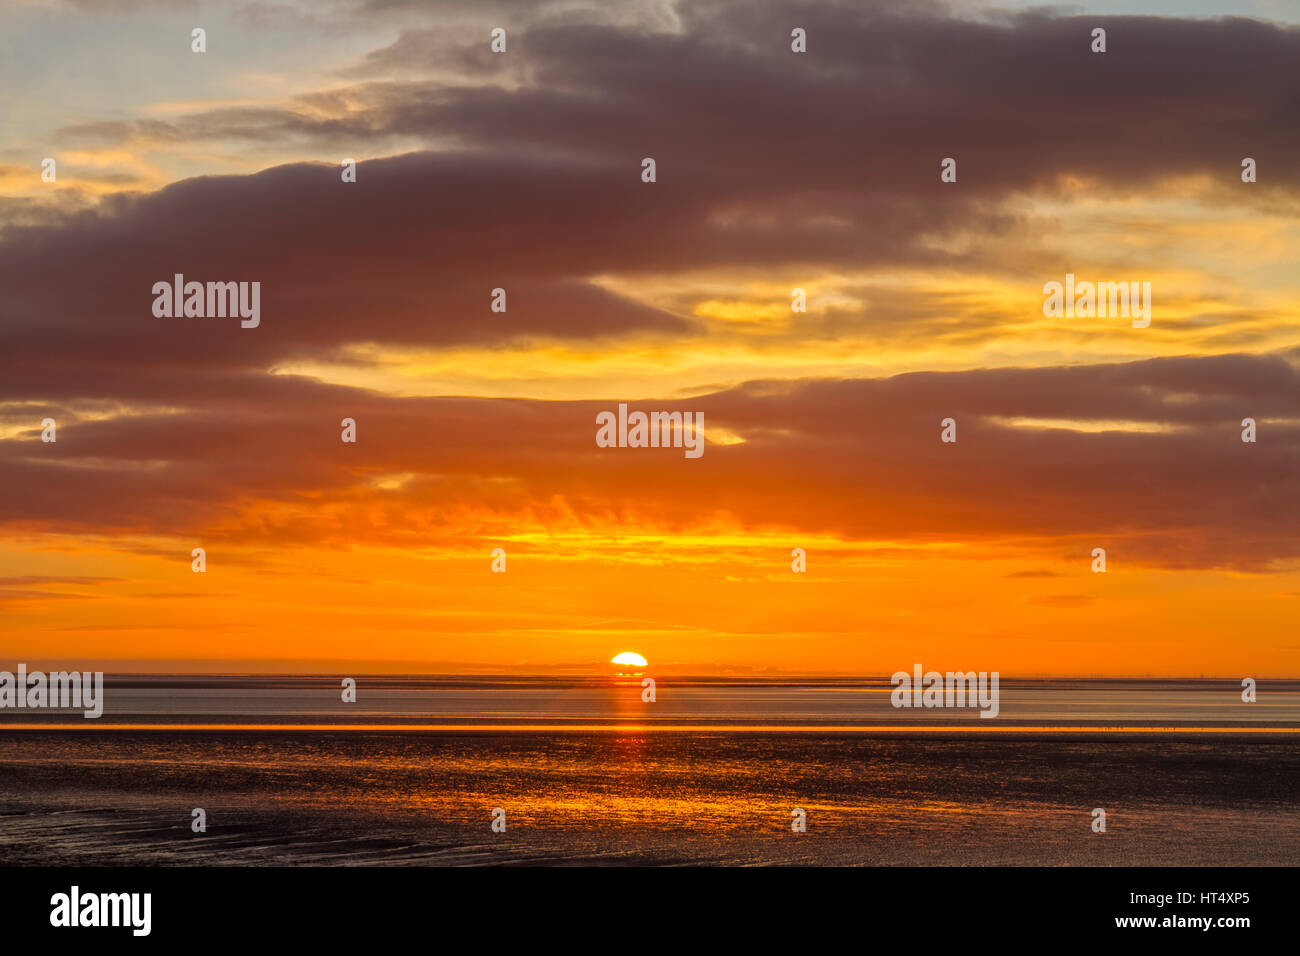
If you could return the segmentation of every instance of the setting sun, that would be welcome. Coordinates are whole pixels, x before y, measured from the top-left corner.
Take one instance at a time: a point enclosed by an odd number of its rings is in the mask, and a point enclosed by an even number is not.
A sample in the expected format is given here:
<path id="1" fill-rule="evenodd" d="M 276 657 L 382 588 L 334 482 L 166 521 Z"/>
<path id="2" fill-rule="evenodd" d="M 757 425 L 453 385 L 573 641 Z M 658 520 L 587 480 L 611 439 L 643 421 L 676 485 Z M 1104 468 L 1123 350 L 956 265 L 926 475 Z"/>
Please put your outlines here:
<path id="1" fill-rule="evenodd" d="M 646 659 L 640 655 L 632 652 L 623 652 L 611 659 L 611 663 L 621 665 L 643 667 L 647 665 Z"/>

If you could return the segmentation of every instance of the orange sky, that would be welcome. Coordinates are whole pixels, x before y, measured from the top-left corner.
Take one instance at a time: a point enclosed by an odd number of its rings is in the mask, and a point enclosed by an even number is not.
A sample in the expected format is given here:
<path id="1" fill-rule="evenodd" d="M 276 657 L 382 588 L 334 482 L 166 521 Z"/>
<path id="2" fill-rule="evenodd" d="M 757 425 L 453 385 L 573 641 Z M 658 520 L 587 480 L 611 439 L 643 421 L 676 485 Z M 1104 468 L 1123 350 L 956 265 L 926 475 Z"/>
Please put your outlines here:
<path id="1" fill-rule="evenodd" d="M 861 9 L 821 11 L 806 59 L 789 53 L 783 15 L 722 29 L 688 3 L 670 24 L 634 4 L 580 26 L 544 7 L 518 15 L 511 52 L 494 60 L 475 21 L 445 30 L 379 17 L 361 34 L 304 28 L 280 74 L 274 37 L 236 19 L 202 61 L 183 51 L 159 68 L 178 77 L 125 77 L 114 99 L 53 100 L 0 134 L 0 660 L 146 670 L 598 673 L 615 652 L 638 651 L 658 674 L 888 674 L 914 665 L 1007 674 L 1300 677 L 1300 324 L 1300 136 L 1292 119 L 1300 35 L 1277 24 L 1110 18 L 1126 42 L 1101 60 L 1075 48 L 1095 20 L 1033 16 L 1000 23 L 917 8 L 898 21 Z M 151 286 L 179 271 L 191 279 L 262 282 L 262 322 L 153 316 Z M 705 452 L 596 447 L 596 414 L 618 407 L 704 413 Z M 1085 280 L 1152 282 L 1154 320 L 1044 317 L 1042 286 L 1070 272 Z M 123 12 L 96 15 L 125 58 L 163 40 Z M 1208 56 L 1253 67 L 1248 91 L 1186 67 Z M 42 7 L 25 26 L 61 54 Z M 340 157 L 361 158 L 356 184 L 339 180 Z M 1259 159 L 1259 182 L 1240 182 L 1240 157 Z M 41 183 L 39 158 L 58 158 L 58 182 Z M 958 157 L 958 182 L 939 183 L 944 156 Z M 640 181 L 642 157 L 658 159 L 657 182 Z M 958 442 L 940 442 L 940 421 L 956 419 Z M 1242 418 L 1257 420 L 1258 442 L 1241 442 Z M 357 443 L 340 442 L 340 421 L 357 421 Z M 791 571 L 791 549 L 806 549 L 807 573 Z M 207 550 L 207 572 L 190 571 L 194 547 Z M 496 287 L 508 292 L 506 313 L 488 308 Z M 57 420 L 57 442 L 41 442 L 44 418 Z M 806 290 L 807 312 L 791 311 L 792 289 Z M 1090 570 L 1097 547 L 1107 549 L 1107 573 Z M 506 573 L 492 573 L 492 549 L 505 549 Z"/>

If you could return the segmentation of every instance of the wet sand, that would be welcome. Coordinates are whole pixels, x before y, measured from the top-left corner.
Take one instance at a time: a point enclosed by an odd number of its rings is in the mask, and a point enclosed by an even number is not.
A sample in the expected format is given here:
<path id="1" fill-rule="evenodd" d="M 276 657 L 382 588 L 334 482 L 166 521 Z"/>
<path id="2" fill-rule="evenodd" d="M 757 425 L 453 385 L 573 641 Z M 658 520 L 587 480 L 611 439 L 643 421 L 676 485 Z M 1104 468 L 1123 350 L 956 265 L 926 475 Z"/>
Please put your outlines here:
<path id="1" fill-rule="evenodd" d="M 0 860 L 7 864 L 263 865 L 458 864 L 1209 865 L 1290 865 L 1300 858 L 1300 747 L 1293 736 L 1027 733 L 1021 734 L 710 732 L 435 731 L 390 733 L 317 729 L 299 732 L 265 729 L 222 732 L 195 730 L 0 731 Z M 207 811 L 207 833 L 191 832 L 191 810 Z M 807 833 L 790 832 L 791 810 L 807 813 Z M 1107 810 L 1107 833 L 1091 832 L 1095 807 Z M 491 812 L 506 809 L 507 832 L 491 832 Z"/>

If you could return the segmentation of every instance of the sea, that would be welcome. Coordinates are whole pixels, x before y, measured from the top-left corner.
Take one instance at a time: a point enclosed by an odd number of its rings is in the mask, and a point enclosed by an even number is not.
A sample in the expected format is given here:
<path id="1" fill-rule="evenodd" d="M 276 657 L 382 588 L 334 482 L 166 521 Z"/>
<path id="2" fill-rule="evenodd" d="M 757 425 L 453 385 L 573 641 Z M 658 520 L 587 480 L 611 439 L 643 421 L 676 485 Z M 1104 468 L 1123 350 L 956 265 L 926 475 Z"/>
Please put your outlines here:
<path id="1" fill-rule="evenodd" d="M 108 675 L 103 717 L 91 720 L 72 710 L 0 710 L 0 865 L 868 865 L 1228 866 L 1293 865 L 1300 860 L 1300 682 L 1259 681 L 1253 703 L 1234 680 L 1002 680 L 997 718 L 982 718 L 978 708 L 896 708 L 888 679 L 658 679 L 650 701 L 639 676 L 558 678 L 358 676 L 355 701 L 346 702 L 339 678 L 244 675 Z"/>

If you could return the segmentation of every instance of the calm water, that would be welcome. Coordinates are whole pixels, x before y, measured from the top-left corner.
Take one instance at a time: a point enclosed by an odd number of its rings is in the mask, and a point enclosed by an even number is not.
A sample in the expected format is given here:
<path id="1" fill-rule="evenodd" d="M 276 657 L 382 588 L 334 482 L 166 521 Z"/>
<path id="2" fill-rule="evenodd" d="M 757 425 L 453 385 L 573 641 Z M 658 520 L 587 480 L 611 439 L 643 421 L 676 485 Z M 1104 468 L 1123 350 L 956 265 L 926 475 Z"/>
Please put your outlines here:
<path id="1" fill-rule="evenodd" d="M 410 681 L 361 685 L 358 704 L 342 705 L 334 682 L 244 680 L 167 688 L 152 680 L 110 689 L 105 719 L 75 723 L 65 714 L 40 729 L 18 729 L 13 710 L 0 725 L 0 861 L 5 863 L 284 864 L 408 863 L 1045 864 L 1294 864 L 1300 857 L 1300 735 L 1241 731 L 1299 726 L 1296 686 L 1261 684 L 1259 703 L 1246 706 L 1230 683 L 1002 685 L 1002 717 L 993 721 L 939 711 L 928 726 L 908 726 L 877 684 L 660 684 L 657 703 L 641 704 L 639 685 L 596 681 Z M 191 809 L 207 810 L 208 833 L 190 832 Z M 807 833 L 790 832 L 791 809 L 807 811 Z M 1106 834 L 1089 829 L 1094 807 L 1108 810 Z M 490 832 L 491 812 L 506 809 L 507 832 Z"/>
<path id="2" fill-rule="evenodd" d="M 1232 681 L 1001 681 L 998 718 L 981 720 L 978 708 L 893 708 L 888 681 L 790 681 L 660 680 L 654 704 L 644 703 L 639 679 L 361 678 L 355 703 L 342 702 L 339 679 L 267 677 L 196 678 L 160 677 L 108 678 L 103 717 L 90 723 L 71 711 L 0 710 L 0 727 L 22 723 L 71 723 L 88 730 L 124 723 L 344 724 L 525 725 L 682 727 L 728 725 L 762 728 L 801 726 L 825 728 L 915 724 L 971 724 L 971 730 L 989 731 L 1010 726 L 1143 726 L 1217 728 L 1300 727 L 1300 682 L 1261 682 L 1256 703 L 1242 703 L 1240 685 Z"/>

